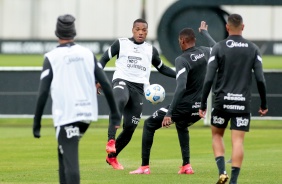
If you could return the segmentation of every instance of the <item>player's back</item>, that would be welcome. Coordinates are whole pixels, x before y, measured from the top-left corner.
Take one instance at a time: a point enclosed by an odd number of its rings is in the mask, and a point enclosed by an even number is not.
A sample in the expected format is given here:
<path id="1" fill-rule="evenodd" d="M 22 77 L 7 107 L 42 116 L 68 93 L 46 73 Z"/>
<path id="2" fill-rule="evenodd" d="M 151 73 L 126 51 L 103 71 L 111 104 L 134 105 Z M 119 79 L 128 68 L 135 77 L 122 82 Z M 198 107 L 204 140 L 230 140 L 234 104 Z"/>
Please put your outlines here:
<path id="1" fill-rule="evenodd" d="M 218 69 L 218 78 L 215 91 L 222 90 L 227 90 L 234 93 L 244 93 L 244 92 L 252 82 L 252 69 L 254 65 L 255 59 L 257 56 L 257 47 L 251 42 L 245 39 L 241 36 L 230 36 L 225 40 L 219 42 L 219 46 L 220 44 L 218 55 L 217 54 L 218 60 L 217 58 L 219 68 Z"/>
<path id="2" fill-rule="evenodd" d="M 183 59 L 181 59 L 176 62 L 183 62 L 183 65 L 188 72 L 187 76 L 186 89 L 181 102 L 178 106 L 183 106 L 188 103 L 189 104 L 193 104 L 196 102 L 200 101 L 202 90 L 204 80 L 206 72 L 207 63 L 207 59 L 209 56 L 209 48 L 203 47 L 193 47 L 187 50 L 179 57 Z"/>
<path id="3" fill-rule="evenodd" d="M 215 57 L 218 63 L 218 67 L 217 78 L 214 92 L 215 94 L 215 108 L 228 110 L 230 112 L 237 112 L 239 108 L 241 112 L 249 112 L 250 108 L 251 93 L 252 77 L 252 70 L 257 57 L 259 56 L 259 52 L 257 46 L 251 42 L 245 39 L 239 35 L 233 35 L 215 45 L 211 58 Z M 213 52 L 215 54 L 213 57 Z"/>

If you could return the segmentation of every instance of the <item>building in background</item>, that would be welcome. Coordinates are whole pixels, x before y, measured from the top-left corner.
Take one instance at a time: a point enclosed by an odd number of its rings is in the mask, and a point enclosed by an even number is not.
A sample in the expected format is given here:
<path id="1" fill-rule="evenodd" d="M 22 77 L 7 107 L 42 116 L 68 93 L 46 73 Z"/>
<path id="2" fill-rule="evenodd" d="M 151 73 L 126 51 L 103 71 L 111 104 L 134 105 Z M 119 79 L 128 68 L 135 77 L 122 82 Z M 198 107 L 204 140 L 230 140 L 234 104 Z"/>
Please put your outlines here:
<path id="1" fill-rule="evenodd" d="M 142 10 L 143 0 L 54 0 L 0 0 L 0 39 L 55 39 L 53 34 L 56 17 L 62 14 L 69 13 L 77 17 L 77 26 L 78 32 L 77 39 L 88 39 L 92 40 L 99 39 L 114 39 L 118 37 L 128 37 L 131 33 L 132 22 L 136 19 L 142 16 Z M 282 26 L 279 19 L 282 15 L 282 6 L 254 6 L 221 6 L 220 8 L 229 13 L 238 13 L 242 15 L 246 24 L 244 34 L 246 38 L 253 40 L 282 40 L 282 35 L 280 32 Z M 146 18 L 149 24 L 149 28 L 148 39 L 153 40 L 157 38 L 157 30 L 160 20 L 167 8 L 178 0 L 146 0 L 145 7 Z"/>

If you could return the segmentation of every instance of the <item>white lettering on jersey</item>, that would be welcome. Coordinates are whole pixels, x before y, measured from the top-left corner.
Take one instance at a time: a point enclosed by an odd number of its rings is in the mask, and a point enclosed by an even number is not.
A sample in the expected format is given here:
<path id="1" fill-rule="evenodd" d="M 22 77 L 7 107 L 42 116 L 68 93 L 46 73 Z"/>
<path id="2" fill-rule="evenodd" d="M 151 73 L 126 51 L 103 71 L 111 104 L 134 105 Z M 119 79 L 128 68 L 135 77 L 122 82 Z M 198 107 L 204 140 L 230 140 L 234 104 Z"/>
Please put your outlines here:
<path id="1" fill-rule="evenodd" d="M 134 124 L 138 124 L 140 120 L 141 119 L 134 116 L 132 118 L 132 123 Z"/>
<path id="2" fill-rule="evenodd" d="M 223 108 L 223 109 L 236 110 L 245 110 L 245 106 L 239 105 L 225 105 L 224 103 Z"/>
<path id="3" fill-rule="evenodd" d="M 156 110 L 152 115 L 153 118 L 156 118 L 158 116 L 158 112 Z"/>
<path id="4" fill-rule="evenodd" d="M 192 54 L 191 53 L 190 58 L 192 61 L 196 61 L 201 58 L 205 56 L 203 52 L 202 54 L 197 54 L 199 55 Z"/>
<path id="5" fill-rule="evenodd" d="M 242 94 L 239 94 L 227 93 L 227 96 L 224 96 L 224 100 L 228 100 L 239 101 L 245 101 L 246 100 L 245 97 L 244 98 Z"/>
<path id="6" fill-rule="evenodd" d="M 50 69 L 46 69 L 48 70 L 44 70 L 41 74 L 40 80 L 41 80 L 45 77 L 49 75 Z"/>
<path id="7" fill-rule="evenodd" d="M 194 106 L 193 104 L 192 107 L 193 108 L 200 108 L 201 102 L 195 102 Z"/>
<path id="8" fill-rule="evenodd" d="M 226 42 L 226 46 L 230 48 L 237 47 L 248 47 L 248 43 L 236 42 L 233 40 L 227 40 Z"/>
<path id="9" fill-rule="evenodd" d="M 199 116 L 199 112 L 195 112 L 190 115 L 192 116 Z"/>
<path id="10" fill-rule="evenodd" d="M 219 117 L 215 116 L 213 116 L 213 123 L 216 124 L 222 124 L 220 125 L 224 124 L 225 121 L 224 118 Z"/>
<path id="11" fill-rule="evenodd" d="M 79 128 L 77 127 L 70 126 L 66 126 L 65 128 L 67 136 L 67 138 L 71 138 L 75 136 L 79 136 L 80 132 L 79 134 Z"/>
<path id="12" fill-rule="evenodd" d="M 249 120 L 245 118 L 244 120 L 242 117 L 238 117 L 236 118 L 237 126 L 237 127 L 246 126 L 248 126 L 249 122 Z"/>
<path id="13" fill-rule="evenodd" d="M 179 70 L 176 76 L 176 79 L 183 73 L 186 71 L 186 68 L 181 68 L 183 69 Z"/>

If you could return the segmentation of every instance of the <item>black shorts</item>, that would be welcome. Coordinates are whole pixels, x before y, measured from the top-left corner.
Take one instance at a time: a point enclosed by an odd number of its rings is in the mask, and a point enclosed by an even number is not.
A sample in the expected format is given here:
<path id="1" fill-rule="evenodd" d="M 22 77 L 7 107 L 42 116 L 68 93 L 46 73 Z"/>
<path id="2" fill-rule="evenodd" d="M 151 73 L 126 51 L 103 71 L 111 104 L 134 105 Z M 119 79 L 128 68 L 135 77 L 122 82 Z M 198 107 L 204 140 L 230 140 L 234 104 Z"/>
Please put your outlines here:
<path id="1" fill-rule="evenodd" d="M 175 122 L 179 123 L 183 123 L 187 125 L 187 127 L 191 126 L 192 125 L 201 119 L 199 116 L 199 115 L 198 111 L 188 111 L 185 113 L 180 114 L 178 113 L 173 113 L 171 118 L 174 124 Z M 168 106 L 161 108 L 157 111 L 154 113 L 158 113 L 159 117 L 162 119 L 163 119 L 167 112 L 169 107 L 169 104 Z"/>
<path id="2" fill-rule="evenodd" d="M 230 113 L 221 111 L 214 109 L 213 108 L 211 115 L 211 125 L 214 126 L 218 128 L 226 128 L 228 124 L 229 120 L 231 122 L 230 125 L 230 129 L 233 130 L 239 130 L 247 132 L 249 131 L 250 125 L 251 116 L 250 113 Z"/>

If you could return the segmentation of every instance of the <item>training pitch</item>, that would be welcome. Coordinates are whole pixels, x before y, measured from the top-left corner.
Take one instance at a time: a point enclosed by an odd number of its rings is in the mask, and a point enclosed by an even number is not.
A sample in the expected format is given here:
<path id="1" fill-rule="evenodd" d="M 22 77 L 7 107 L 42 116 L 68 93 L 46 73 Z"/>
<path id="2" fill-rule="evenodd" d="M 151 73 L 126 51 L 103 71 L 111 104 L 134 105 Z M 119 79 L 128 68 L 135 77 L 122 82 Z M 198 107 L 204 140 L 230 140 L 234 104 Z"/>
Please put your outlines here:
<path id="1" fill-rule="evenodd" d="M 89 129 L 81 140 L 79 149 L 81 180 L 81 184 L 114 184 L 118 183 L 129 184 L 135 183 L 138 184 L 150 183 L 159 184 L 180 184 L 184 183 L 201 184 L 215 183 L 218 176 L 217 170 L 213 155 L 211 144 L 211 135 L 209 126 L 204 126 L 202 120 L 190 128 L 191 162 L 195 175 L 181 175 L 177 174 L 182 161 L 175 127 L 165 128 L 156 131 L 154 143 L 152 148 L 150 164 L 151 168 L 151 175 L 129 175 L 129 171 L 137 169 L 141 163 L 141 140 L 143 120 L 139 125 L 130 143 L 121 153 L 118 158 L 120 163 L 124 165 L 125 170 L 113 170 L 105 161 L 106 154 L 105 149 L 105 145 L 107 141 L 107 120 L 100 120 L 97 122 L 93 122 Z M 50 119 L 44 119 L 42 123 L 41 139 L 36 139 L 32 137 L 32 119 L 0 119 L 0 143 L 1 147 L 0 156 L 0 184 L 51 184 L 58 183 L 57 143 L 55 137 L 55 132 Z M 251 123 L 251 131 L 246 135 L 245 144 L 245 156 L 238 183 L 255 184 L 263 184 L 267 183 L 276 184 L 281 183 L 282 179 L 280 172 L 282 168 L 282 162 L 281 158 L 282 152 L 281 146 L 282 134 L 281 135 L 282 125 L 280 121 L 260 120 L 253 120 Z M 225 137 L 226 153 L 226 162 L 230 157 L 231 146 L 230 135 L 230 131 L 227 130 Z M 230 174 L 230 164 L 226 164 L 227 173 Z"/>

